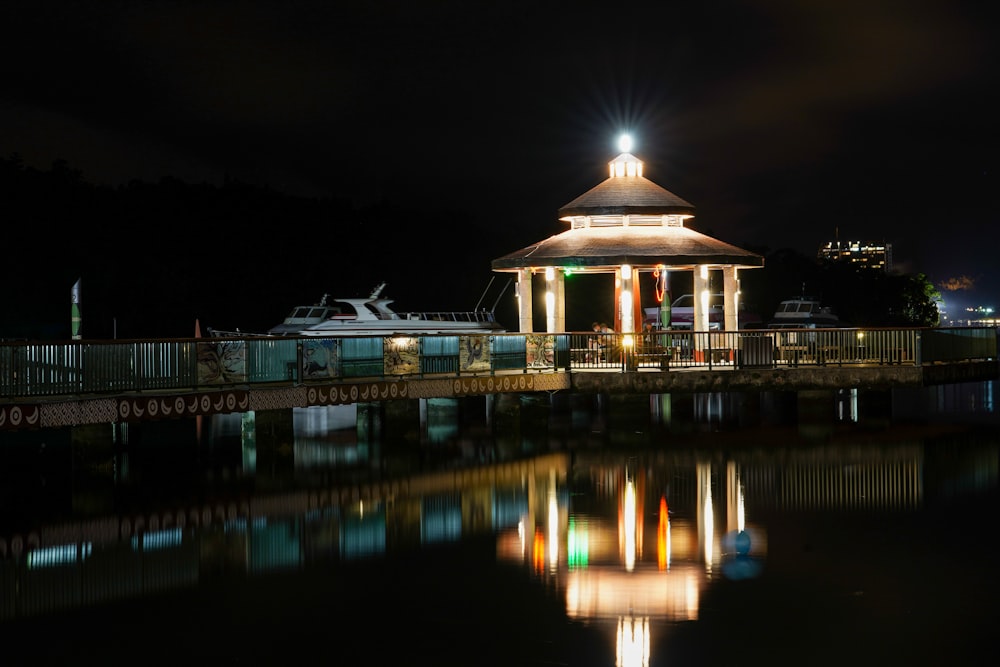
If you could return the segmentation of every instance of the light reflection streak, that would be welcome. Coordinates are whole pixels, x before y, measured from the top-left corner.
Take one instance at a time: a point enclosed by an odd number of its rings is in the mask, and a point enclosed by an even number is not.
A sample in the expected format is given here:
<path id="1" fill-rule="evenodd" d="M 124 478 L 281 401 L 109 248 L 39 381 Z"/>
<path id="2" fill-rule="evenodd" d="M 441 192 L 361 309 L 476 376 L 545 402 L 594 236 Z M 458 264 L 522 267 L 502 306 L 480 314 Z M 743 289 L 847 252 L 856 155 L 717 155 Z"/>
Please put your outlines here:
<path id="1" fill-rule="evenodd" d="M 737 477 L 737 528 L 739 532 L 743 532 L 745 529 L 745 501 L 744 486 L 741 478 Z"/>
<path id="2" fill-rule="evenodd" d="M 671 541 L 669 516 L 667 503 L 665 497 L 661 497 L 660 501 L 657 537 L 657 554 L 658 568 L 660 571 L 669 569 L 671 558 Z"/>
<path id="3" fill-rule="evenodd" d="M 549 566 L 554 572 L 557 568 L 558 564 L 559 528 L 559 513 L 558 502 L 554 478 L 549 486 L 548 507 L 548 524 L 549 558 Z"/>
<path id="4" fill-rule="evenodd" d="M 617 629 L 616 656 L 616 667 L 647 667 L 649 663 L 650 648 L 649 625 L 648 617 L 637 619 L 630 616 L 619 618 Z"/>
<path id="5" fill-rule="evenodd" d="M 624 537 L 624 557 L 626 570 L 631 572 L 635 568 L 636 554 L 636 497 L 634 483 L 630 480 L 626 484 L 624 495 L 624 523 L 623 527 Z"/>
<path id="6" fill-rule="evenodd" d="M 711 573 L 714 548 L 714 524 L 713 505 L 711 485 L 711 464 L 702 463 L 697 465 L 697 477 L 701 494 L 701 536 L 703 548 L 703 555 L 706 572 Z"/>

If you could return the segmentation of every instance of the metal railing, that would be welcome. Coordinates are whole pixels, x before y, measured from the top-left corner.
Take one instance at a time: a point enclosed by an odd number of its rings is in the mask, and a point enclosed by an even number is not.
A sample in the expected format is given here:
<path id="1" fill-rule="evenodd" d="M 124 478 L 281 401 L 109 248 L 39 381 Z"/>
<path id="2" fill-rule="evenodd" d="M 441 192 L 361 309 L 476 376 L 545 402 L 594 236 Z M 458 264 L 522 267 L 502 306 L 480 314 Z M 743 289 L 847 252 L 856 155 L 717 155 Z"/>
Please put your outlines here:
<path id="1" fill-rule="evenodd" d="M 35 397 L 110 394 L 156 390 L 201 389 L 268 383 L 301 384 L 371 378 L 477 375 L 516 372 L 604 370 L 621 372 L 782 368 L 840 365 L 924 364 L 997 359 L 997 329 L 993 327 L 941 328 L 749 330 L 730 332 L 657 331 L 650 334 L 555 333 L 345 337 L 289 337 L 243 336 L 160 340 L 118 340 L 50 342 L 0 341 L 0 400 Z"/>

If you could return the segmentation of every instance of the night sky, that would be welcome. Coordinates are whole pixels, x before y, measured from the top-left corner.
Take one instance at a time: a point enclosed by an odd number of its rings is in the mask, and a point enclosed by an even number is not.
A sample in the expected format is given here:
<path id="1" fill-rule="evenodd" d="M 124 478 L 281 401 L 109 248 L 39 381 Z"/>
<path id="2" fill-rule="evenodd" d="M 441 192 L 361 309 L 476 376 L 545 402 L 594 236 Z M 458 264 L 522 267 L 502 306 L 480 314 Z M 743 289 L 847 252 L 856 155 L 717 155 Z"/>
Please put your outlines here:
<path id="1" fill-rule="evenodd" d="M 468 236 L 447 240 L 448 248 L 476 242 L 494 258 L 566 229 L 556 210 L 606 178 L 619 133 L 630 132 L 648 178 L 698 207 L 692 227 L 733 244 L 756 249 L 792 248 L 812 256 L 823 242 L 835 239 L 892 242 L 897 269 L 927 274 L 950 304 L 1000 305 L 1000 273 L 997 268 L 997 27 L 988 3 L 968 0 L 787 0 L 609 3 L 367 1 L 245 0 L 233 1 L 6 0 L 0 4 L 0 153 L 42 170 L 61 158 L 93 184 L 111 185 L 171 178 L 219 185 L 231 178 L 297 196 L 345 198 L 359 205 L 383 201 L 426 211 L 459 210 L 469 213 Z M 434 263 L 445 240 L 402 224 L 386 236 L 421 247 L 430 281 L 444 271 Z M 492 272 L 487 261 L 467 282 L 485 286 Z M 412 275 L 388 275 L 389 284 L 414 283 Z M 354 251 L 378 264 L 378 247 Z M 295 304 L 278 304 L 274 320 Z M 45 267 L 25 264 L 27 274 Z"/>

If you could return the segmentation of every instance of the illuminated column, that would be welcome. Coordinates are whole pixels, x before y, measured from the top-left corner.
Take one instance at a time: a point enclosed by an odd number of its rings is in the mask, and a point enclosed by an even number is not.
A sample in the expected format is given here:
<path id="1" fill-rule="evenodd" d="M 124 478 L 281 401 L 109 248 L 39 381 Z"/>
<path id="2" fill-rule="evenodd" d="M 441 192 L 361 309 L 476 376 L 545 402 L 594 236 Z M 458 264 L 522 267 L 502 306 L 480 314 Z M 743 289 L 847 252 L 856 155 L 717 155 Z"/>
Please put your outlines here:
<path id="1" fill-rule="evenodd" d="M 726 331 L 735 331 L 739 329 L 739 324 L 738 317 L 740 296 L 740 287 L 736 267 L 732 266 L 723 267 L 724 297 L 724 326 Z"/>
<path id="2" fill-rule="evenodd" d="M 619 310 L 619 315 L 621 323 L 621 333 L 631 333 L 635 331 L 634 310 L 633 271 L 631 265 L 623 264 L 619 270 L 619 274 L 617 277 L 621 284 Z"/>
<path id="3" fill-rule="evenodd" d="M 555 303 L 556 313 L 555 332 L 562 332 L 566 331 L 565 318 L 566 309 L 565 304 L 565 272 L 561 270 L 557 270 L 555 280 Z"/>
<path id="4" fill-rule="evenodd" d="M 519 332 L 529 333 L 533 331 L 532 306 L 532 272 L 530 268 L 518 270 L 518 275 L 517 290 L 516 294 L 518 302 L 519 324 Z"/>
<path id="5" fill-rule="evenodd" d="M 707 332 L 709 328 L 709 305 L 710 301 L 709 282 L 709 269 L 707 265 L 698 265 L 695 269 L 693 279 L 693 331 L 698 332 Z M 705 362 L 705 349 L 707 345 L 707 336 L 703 335 L 694 337 L 694 358 L 696 362 Z"/>
<path id="6" fill-rule="evenodd" d="M 561 332 L 565 330 L 565 286 L 564 273 L 548 266 L 545 271 L 546 283 L 545 302 L 546 314 L 546 333 Z"/>
<path id="7" fill-rule="evenodd" d="M 709 331 L 709 305 L 710 301 L 709 282 L 709 267 L 706 265 L 700 265 L 695 268 L 693 280 L 693 296 L 694 298 L 693 327 L 695 331 Z"/>

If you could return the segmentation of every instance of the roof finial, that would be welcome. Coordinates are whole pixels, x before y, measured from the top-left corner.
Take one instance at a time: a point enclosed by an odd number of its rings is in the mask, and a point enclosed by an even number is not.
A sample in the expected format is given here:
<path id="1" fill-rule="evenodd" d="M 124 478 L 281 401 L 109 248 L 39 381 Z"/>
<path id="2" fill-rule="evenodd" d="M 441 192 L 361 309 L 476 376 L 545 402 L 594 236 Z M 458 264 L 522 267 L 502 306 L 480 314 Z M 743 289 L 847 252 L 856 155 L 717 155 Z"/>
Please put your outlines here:
<path id="1" fill-rule="evenodd" d="M 643 163 L 630 153 L 633 146 L 633 140 L 630 134 L 624 133 L 619 138 L 619 147 L 622 152 L 609 164 L 610 177 L 629 177 L 642 176 Z"/>

